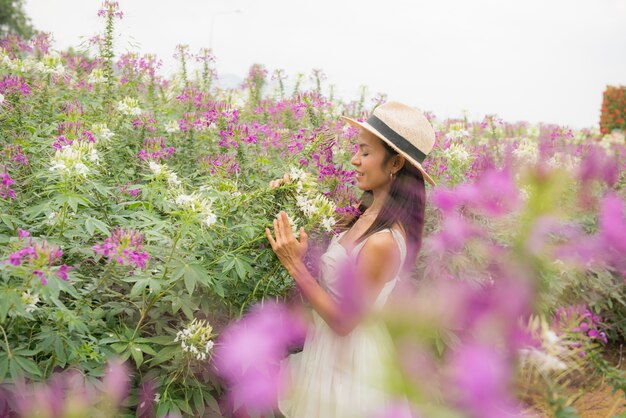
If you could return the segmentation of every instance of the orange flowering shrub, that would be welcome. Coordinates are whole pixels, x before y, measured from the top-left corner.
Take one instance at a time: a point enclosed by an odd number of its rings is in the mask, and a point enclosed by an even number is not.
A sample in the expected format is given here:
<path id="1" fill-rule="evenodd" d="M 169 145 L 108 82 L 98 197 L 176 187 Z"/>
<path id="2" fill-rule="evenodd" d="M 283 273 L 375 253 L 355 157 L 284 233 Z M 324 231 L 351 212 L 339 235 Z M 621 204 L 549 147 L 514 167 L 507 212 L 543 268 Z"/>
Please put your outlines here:
<path id="1" fill-rule="evenodd" d="M 615 129 L 626 130 L 626 86 L 621 86 L 617 87 L 613 86 L 608 86 L 603 95 L 603 99 L 600 122 L 600 129 L 602 134 L 606 134 L 610 133 Z"/>

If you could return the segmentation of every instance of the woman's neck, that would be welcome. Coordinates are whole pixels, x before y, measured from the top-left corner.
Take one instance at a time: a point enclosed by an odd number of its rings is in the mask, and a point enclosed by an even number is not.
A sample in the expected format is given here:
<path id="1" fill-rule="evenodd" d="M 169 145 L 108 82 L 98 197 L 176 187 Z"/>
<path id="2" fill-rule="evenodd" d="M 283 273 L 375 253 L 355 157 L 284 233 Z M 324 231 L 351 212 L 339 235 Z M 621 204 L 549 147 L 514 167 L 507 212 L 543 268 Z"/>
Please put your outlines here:
<path id="1" fill-rule="evenodd" d="M 379 212 L 382 208 L 385 202 L 386 198 L 388 194 L 388 190 L 384 189 L 379 189 L 377 190 L 372 190 L 373 199 L 371 204 L 368 209 L 369 212 Z"/>

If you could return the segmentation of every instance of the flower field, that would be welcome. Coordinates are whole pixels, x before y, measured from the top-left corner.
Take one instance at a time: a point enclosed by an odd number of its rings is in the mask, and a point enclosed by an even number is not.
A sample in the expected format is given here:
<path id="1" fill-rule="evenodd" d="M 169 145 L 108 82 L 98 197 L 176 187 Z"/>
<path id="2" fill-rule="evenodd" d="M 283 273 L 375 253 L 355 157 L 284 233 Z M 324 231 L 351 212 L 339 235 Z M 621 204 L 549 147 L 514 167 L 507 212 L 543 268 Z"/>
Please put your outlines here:
<path id="1" fill-rule="evenodd" d="M 40 34 L 27 41 L 10 35 L 0 41 L 0 413 L 32 417 L 85 416 L 272 416 L 281 382 L 277 365 L 301 344 L 307 327 L 298 290 L 269 247 L 265 231 L 280 210 L 286 210 L 296 232 L 302 226 L 311 236 L 307 265 L 314 274 L 320 257 L 342 218 L 356 214 L 360 196 L 350 162 L 357 130 L 338 121 L 341 114 L 364 120 L 386 97 L 341 101 L 325 86 L 319 69 L 308 79 L 254 64 L 239 88 L 220 88 L 210 49 L 193 52 L 182 44 L 176 51 L 181 70 L 169 78 L 160 74 L 158 57 L 137 52 L 114 56 L 115 24 L 124 17 L 116 3 L 106 1 L 101 11 L 103 34 L 90 39 L 90 52 L 54 51 L 50 35 Z M 601 382 L 626 395 L 626 375 L 606 353 L 626 338 L 626 141 L 622 131 L 601 134 L 598 128 L 576 130 L 549 124 L 510 123 L 490 114 L 477 122 L 463 118 L 442 120 L 428 113 L 437 134 L 436 147 L 423 165 L 439 185 L 428 190 L 424 244 L 412 275 L 382 314 L 398 351 L 387 380 L 389 393 L 410 402 L 418 416 L 499 418 L 505 416 L 580 416 L 573 402 Z M 372 412 L 372 417 L 403 417 L 393 408 Z M 291 182 L 272 189 L 267 184 L 289 172 Z M 619 398 L 606 417 L 617 416 L 624 402 Z"/>

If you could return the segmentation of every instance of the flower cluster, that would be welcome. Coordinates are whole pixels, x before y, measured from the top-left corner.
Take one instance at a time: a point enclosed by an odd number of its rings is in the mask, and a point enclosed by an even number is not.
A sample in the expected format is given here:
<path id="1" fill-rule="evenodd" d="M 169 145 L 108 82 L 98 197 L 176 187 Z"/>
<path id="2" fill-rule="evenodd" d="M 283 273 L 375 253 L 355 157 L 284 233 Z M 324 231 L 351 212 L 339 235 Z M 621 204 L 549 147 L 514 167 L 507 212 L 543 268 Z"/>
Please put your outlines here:
<path id="1" fill-rule="evenodd" d="M 104 71 L 100 68 L 94 68 L 88 77 L 88 83 L 93 84 L 101 84 L 106 82 L 106 77 Z"/>
<path id="2" fill-rule="evenodd" d="M 175 202 L 182 210 L 188 214 L 195 216 L 199 216 L 202 220 L 202 224 L 210 227 L 217 221 L 217 217 L 213 212 L 211 208 L 211 203 L 196 193 L 192 193 L 191 195 L 181 194 L 176 197 Z"/>
<path id="3" fill-rule="evenodd" d="M 123 16 L 123 12 L 119 8 L 119 3 L 116 1 L 105 0 L 102 8 L 98 12 L 98 16 L 100 17 L 117 18 L 121 19 Z"/>
<path id="4" fill-rule="evenodd" d="M 464 146 L 458 143 L 452 143 L 448 148 L 443 151 L 443 156 L 450 161 L 459 163 L 463 163 L 467 162 L 470 158 L 470 154 Z"/>
<path id="5" fill-rule="evenodd" d="M 602 329 L 601 318 L 596 314 L 591 312 L 587 307 L 580 305 L 564 307 L 558 308 L 556 312 L 553 325 L 558 334 L 566 335 L 575 341 L 571 344 L 573 349 L 579 350 L 578 353 L 581 357 L 586 355 L 585 349 L 589 343 L 600 341 L 606 344 L 608 341 L 606 334 Z"/>
<path id="6" fill-rule="evenodd" d="M 164 125 L 164 128 L 167 133 L 175 133 L 180 131 L 180 128 L 179 123 L 177 120 L 174 120 L 170 121 Z"/>
<path id="7" fill-rule="evenodd" d="M 139 106 L 139 102 L 136 98 L 126 97 L 124 99 L 118 102 L 117 106 L 117 110 L 121 113 L 128 116 L 136 116 L 141 114 L 143 112 Z"/>
<path id="8" fill-rule="evenodd" d="M 186 328 L 178 332 L 174 341 L 179 342 L 180 341 L 183 352 L 192 354 L 197 360 L 202 361 L 206 360 L 211 353 L 214 343 L 211 339 L 212 337 L 212 327 L 207 321 L 194 319 Z"/>
<path id="9" fill-rule="evenodd" d="M 212 155 L 207 155 L 203 157 L 199 158 L 200 164 L 208 169 L 210 173 L 214 175 L 218 173 L 221 174 L 235 175 L 239 173 L 240 169 L 239 164 L 235 156 L 227 154 L 216 154 Z"/>
<path id="10" fill-rule="evenodd" d="M 3 168 L 4 173 L 0 172 L 0 197 L 5 198 L 15 199 L 16 197 L 15 191 L 10 187 L 14 184 L 14 180 L 10 176 L 5 165 Z"/>
<path id="11" fill-rule="evenodd" d="M 143 235 L 136 231 L 131 229 L 127 229 L 116 227 L 104 243 L 91 247 L 97 254 L 101 254 L 109 258 L 109 261 L 114 261 L 121 265 L 130 265 L 136 268 L 145 268 L 150 255 L 143 249 Z"/>
<path id="12" fill-rule="evenodd" d="M 68 279 L 68 274 L 69 266 L 63 264 L 59 266 L 55 266 L 61 259 L 63 252 L 57 245 L 49 245 L 45 240 L 40 244 L 34 241 L 30 237 L 28 241 L 24 243 L 23 247 L 19 250 L 10 254 L 8 259 L 3 262 L 16 267 L 24 267 L 34 275 L 40 278 L 42 285 L 46 285 L 51 273 L 53 273 L 58 277 L 65 281 Z M 28 238 L 30 234 L 26 231 L 22 230 L 18 230 L 18 235 L 20 239 Z"/>
<path id="13" fill-rule="evenodd" d="M 115 134 L 104 124 L 94 124 L 91 129 L 92 132 L 95 138 L 99 141 L 107 141 L 111 139 Z"/>
<path id="14" fill-rule="evenodd" d="M 528 138 L 522 138 L 522 140 L 518 143 L 517 147 L 513 150 L 513 154 L 520 162 L 529 164 L 533 164 L 537 163 L 539 156 L 539 150 L 537 142 L 532 140 Z"/>
<path id="15" fill-rule="evenodd" d="M 33 312 L 37 307 L 37 303 L 39 302 L 39 298 L 37 294 L 31 294 L 29 290 L 24 291 L 21 296 L 21 301 L 25 306 L 25 311 L 28 313 Z"/>
<path id="16" fill-rule="evenodd" d="M 316 192 L 315 187 L 309 175 L 302 169 L 295 167 L 291 167 L 289 175 L 291 181 L 295 181 L 296 185 L 296 205 L 305 217 L 315 223 L 319 223 L 324 230 L 328 232 L 332 232 L 336 221 L 334 217 L 336 210 L 335 204 L 327 197 Z"/>
<path id="17" fill-rule="evenodd" d="M 170 170 L 166 164 L 160 164 L 150 159 L 148 161 L 148 167 L 152 173 L 155 180 L 166 180 L 169 186 L 175 187 L 180 185 L 181 183 L 176 173 Z"/>
<path id="18" fill-rule="evenodd" d="M 143 149 L 140 150 L 138 154 L 139 159 L 144 160 L 161 160 L 169 158 L 175 151 L 175 147 L 165 147 L 165 138 L 161 137 L 145 138 L 144 140 Z"/>
<path id="19" fill-rule="evenodd" d="M 55 155 L 51 160 L 51 164 L 50 171 L 55 172 L 59 172 L 63 175 L 69 177 L 85 178 L 90 170 L 88 164 L 96 164 L 100 161 L 98 154 L 92 143 L 80 141 L 76 141 L 69 145 L 65 145 L 56 151 Z"/>
<path id="20" fill-rule="evenodd" d="M 24 78 L 17 76 L 6 75 L 0 82 L 0 92 L 6 96 L 15 95 L 26 96 L 31 94 L 31 90 L 28 84 Z"/>

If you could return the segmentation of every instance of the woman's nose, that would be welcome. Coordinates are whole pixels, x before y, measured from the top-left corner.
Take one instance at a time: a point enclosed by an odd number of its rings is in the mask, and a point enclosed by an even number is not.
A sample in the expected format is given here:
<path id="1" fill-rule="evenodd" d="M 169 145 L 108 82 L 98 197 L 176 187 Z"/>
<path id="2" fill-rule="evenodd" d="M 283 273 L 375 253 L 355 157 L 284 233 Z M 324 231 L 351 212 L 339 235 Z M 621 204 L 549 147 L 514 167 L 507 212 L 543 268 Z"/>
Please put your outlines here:
<path id="1" fill-rule="evenodd" d="M 351 164 L 356 166 L 360 164 L 360 162 L 358 158 L 358 152 L 352 156 L 351 161 L 350 159 Z"/>

